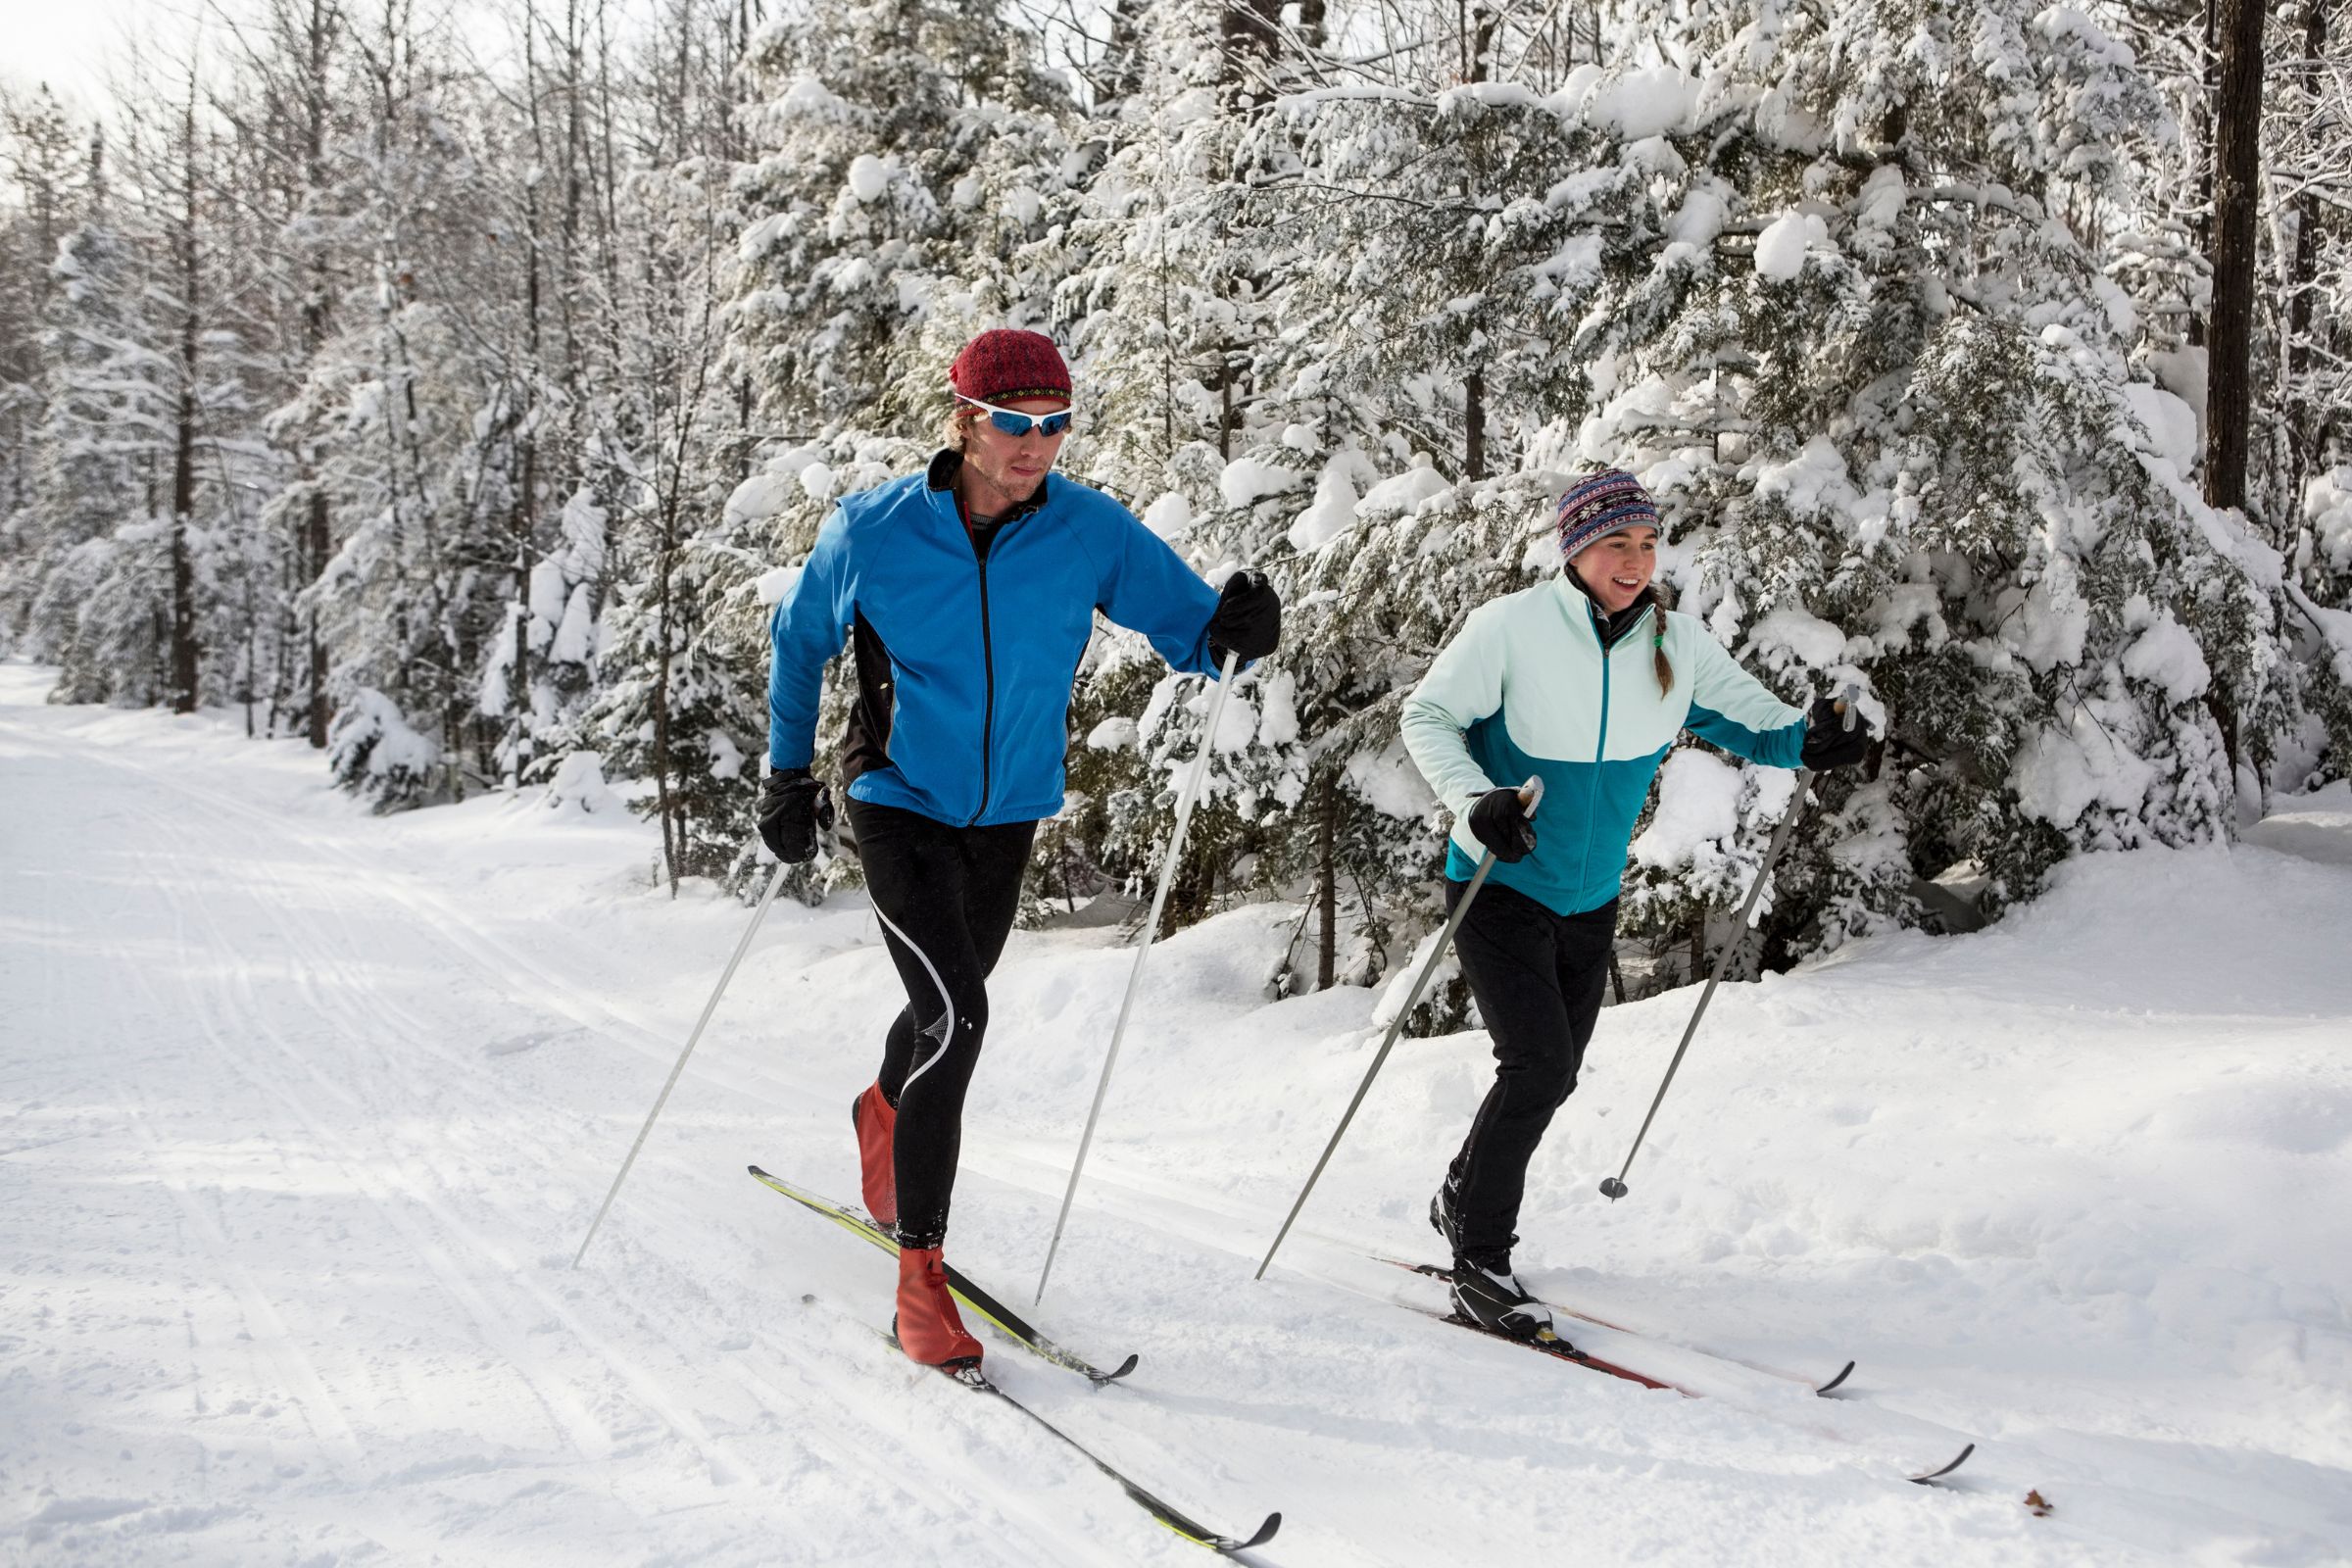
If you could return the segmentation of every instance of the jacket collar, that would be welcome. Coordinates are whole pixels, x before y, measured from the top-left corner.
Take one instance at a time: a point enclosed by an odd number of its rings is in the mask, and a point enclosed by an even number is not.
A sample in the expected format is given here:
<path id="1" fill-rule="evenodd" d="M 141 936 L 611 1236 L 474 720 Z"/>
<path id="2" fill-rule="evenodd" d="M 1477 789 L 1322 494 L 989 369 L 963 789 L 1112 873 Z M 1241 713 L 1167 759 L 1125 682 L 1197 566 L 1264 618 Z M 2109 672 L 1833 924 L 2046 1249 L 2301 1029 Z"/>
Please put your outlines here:
<path id="1" fill-rule="evenodd" d="M 1591 629 L 1598 647 L 1608 653 L 1639 625 L 1652 606 L 1646 595 L 1614 616 L 1607 614 L 1571 567 L 1563 564 L 1558 589 L 1564 608 L 1573 620 Z"/>
<path id="2" fill-rule="evenodd" d="M 952 448 L 942 448 L 930 459 L 925 471 L 925 486 L 932 493 L 946 492 L 952 509 L 960 512 L 955 505 L 954 485 L 964 460 L 960 452 Z M 1008 524 L 1041 510 L 1047 502 L 1053 475 L 1042 477 L 1036 490 L 1002 519 L 1000 525 Z"/>

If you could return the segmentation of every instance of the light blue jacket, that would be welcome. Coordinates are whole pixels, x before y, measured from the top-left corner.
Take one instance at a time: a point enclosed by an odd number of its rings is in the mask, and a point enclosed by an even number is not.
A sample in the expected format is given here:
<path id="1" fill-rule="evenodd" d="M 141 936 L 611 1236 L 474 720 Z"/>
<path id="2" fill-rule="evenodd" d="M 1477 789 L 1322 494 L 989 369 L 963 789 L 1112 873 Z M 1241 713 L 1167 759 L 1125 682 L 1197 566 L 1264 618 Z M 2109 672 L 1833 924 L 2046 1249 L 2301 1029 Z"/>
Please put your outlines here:
<path id="1" fill-rule="evenodd" d="M 1675 673 L 1672 689 L 1661 692 L 1654 668 L 1653 618 L 1645 616 L 1604 653 L 1592 602 L 1563 575 L 1480 606 L 1435 661 L 1401 710 L 1400 729 L 1408 752 L 1442 804 L 1454 814 L 1446 873 L 1453 880 L 1469 880 L 1485 851 L 1469 830 L 1469 810 L 1480 794 L 1542 774 L 1546 789 L 1537 814 L 1538 848 L 1518 863 L 1498 862 L 1489 876 L 1566 915 L 1597 908 L 1618 895 L 1633 831 L 1660 763 L 1684 728 L 1749 760 L 1789 769 L 1798 765 L 1805 728 L 1804 714 L 1775 698 L 1730 657 L 1698 620 L 1669 613 L 1664 648 Z"/>

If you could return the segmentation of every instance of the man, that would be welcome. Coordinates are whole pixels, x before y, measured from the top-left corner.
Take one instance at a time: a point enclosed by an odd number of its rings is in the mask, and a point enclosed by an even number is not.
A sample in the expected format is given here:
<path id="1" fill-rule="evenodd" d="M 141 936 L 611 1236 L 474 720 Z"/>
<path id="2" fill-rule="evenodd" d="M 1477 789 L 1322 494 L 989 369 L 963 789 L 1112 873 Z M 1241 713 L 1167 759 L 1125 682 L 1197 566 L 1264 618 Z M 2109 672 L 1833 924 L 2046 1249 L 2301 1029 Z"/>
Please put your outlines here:
<path id="1" fill-rule="evenodd" d="M 948 1368 L 977 1364 L 982 1348 L 962 1328 L 941 1261 L 965 1097 L 988 1019 L 985 984 L 1013 923 L 1036 822 L 1061 808 L 1068 697 L 1098 611 L 1146 635 L 1175 669 L 1213 673 L 1229 652 L 1246 661 L 1271 654 L 1279 636 L 1279 600 L 1261 574 L 1240 571 L 1214 591 L 1112 497 L 1052 473 L 1075 414 L 1068 367 L 1047 336 L 998 328 L 973 338 L 949 368 L 952 441 L 920 473 L 844 499 L 825 524 L 801 576 L 772 618 L 769 767 L 760 808 L 761 838 L 785 861 L 808 859 L 830 809 L 825 788 L 809 772 L 823 665 L 848 643 L 855 649 L 858 694 L 842 748 L 843 783 L 865 880 L 909 1002 L 889 1028 L 879 1076 L 852 1104 L 867 1209 L 901 1241 L 896 1334 L 911 1359 Z"/>

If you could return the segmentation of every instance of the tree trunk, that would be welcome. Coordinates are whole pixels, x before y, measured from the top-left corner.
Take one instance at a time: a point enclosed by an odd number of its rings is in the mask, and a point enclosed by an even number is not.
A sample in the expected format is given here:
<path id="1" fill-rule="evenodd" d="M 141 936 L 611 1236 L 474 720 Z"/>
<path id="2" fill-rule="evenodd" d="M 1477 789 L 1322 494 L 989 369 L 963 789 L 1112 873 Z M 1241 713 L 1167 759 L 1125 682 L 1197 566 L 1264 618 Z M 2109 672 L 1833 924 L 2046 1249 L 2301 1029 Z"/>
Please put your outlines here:
<path id="1" fill-rule="evenodd" d="M 2325 414 L 2311 396 L 2312 329 L 2317 280 L 2320 205 L 2316 192 L 2308 188 L 2295 201 L 2296 240 L 2289 275 L 2283 375 L 2287 421 L 2288 467 L 2285 492 L 2289 509 L 2299 509 L 2304 483 L 2310 471 L 2324 458 Z M 2321 123 L 2322 63 L 2327 45 L 2328 0 L 2305 0 L 2304 80 L 2306 114 L 2313 124 Z"/>
<path id="2" fill-rule="evenodd" d="M 2207 458 L 2204 478 L 2205 499 L 2217 508 L 2245 508 L 2248 435 L 2251 404 L 2250 352 L 2257 274 L 2257 215 L 2261 115 L 2263 5 L 2257 0 L 2220 0 L 2220 81 L 2215 106 L 2215 217 L 2210 256 L 2213 293 L 2208 335 Z"/>
<path id="3" fill-rule="evenodd" d="M 1463 477 L 1474 481 L 1486 478 L 1486 387 L 1483 369 L 1473 369 L 1466 378 L 1464 385 L 1464 415 L 1465 438 Z"/>
<path id="4" fill-rule="evenodd" d="M 1320 927 L 1317 962 L 1317 990 L 1326 992 L 1335 984 L 1337 936 L 1336 922 L 1337 906 L 1336 891 L 1337 873 L 1336 842 L 1339 808 L 1338 772 L 1326 771 L 1321 778 L 1317 816 L 1317 900 Z"/>
<path id="5" fill-rule="evenodd" d="M 194 451 L 198 414 L 197 399 L 199 283 L 197 238 L 195 87 L 192 75 L 182 117 L 182 211 L 175 240 L 181 294 L 178 396 L 176 413 L 170 543 L 172 587 L 170 657 L 172 709 L 175 713 L 191 713 L 196 710 L 198 655 L 188 536 L 194 508 Z"/>

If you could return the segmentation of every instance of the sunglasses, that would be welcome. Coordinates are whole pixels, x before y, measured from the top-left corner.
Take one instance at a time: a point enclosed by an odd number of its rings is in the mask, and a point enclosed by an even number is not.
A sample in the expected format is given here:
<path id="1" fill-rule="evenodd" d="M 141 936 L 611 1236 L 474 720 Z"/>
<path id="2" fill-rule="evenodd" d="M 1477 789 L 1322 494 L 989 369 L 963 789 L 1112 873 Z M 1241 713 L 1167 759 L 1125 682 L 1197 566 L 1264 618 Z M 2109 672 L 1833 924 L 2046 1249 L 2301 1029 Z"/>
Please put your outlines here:
<path id="1" fill-rule="evenodd" d="M 1047 438 L 1058 437 L 1066 432 L 1070 424 L 1074 410 L 1066 409 L 1041 416 L 1036 416 L 1000 407 L 956 393 L 958 402 L 986 411 L 993 426 L 1005 435 L 1016 438 L 1026 436 L 1034 426 Z"/>

